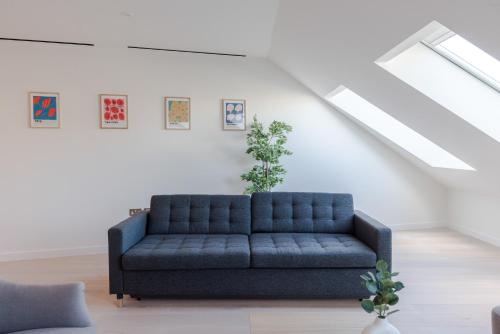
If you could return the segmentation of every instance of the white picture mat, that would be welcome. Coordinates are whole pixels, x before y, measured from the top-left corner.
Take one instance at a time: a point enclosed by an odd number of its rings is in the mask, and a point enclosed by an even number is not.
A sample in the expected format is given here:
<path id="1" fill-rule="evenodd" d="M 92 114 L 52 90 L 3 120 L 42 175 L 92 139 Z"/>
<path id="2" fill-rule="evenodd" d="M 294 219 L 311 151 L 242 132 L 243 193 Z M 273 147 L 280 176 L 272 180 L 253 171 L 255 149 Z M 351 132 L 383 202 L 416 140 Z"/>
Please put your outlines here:
<path id="1" fill-rule="evenodd" d="M 246 128 L 246 100 L 242 99 L 222 99 L 222 109 L 223 125 L 223 129 L 226 130 L 245 130 Z M 237 124 L 227 123 L 227 118 L 226 120 L 227 113 L 226 109 L 228 104 L 242 104 L 243 108 L 242 113 L 242 118 L 243 116 L 242 122 Z"/>
<path id="2" fill-rule="evenodd" d="M 128 129 L 128 95 L 120 94 L 99 94 L 100 120 L 100 127 L 104 129 Z M 123 105 L 125 116 L 125 120 L 105 120 L 105 108 L 106 106 L 104 102 L 105 99 L 124 99 L 124 107 Z"/>

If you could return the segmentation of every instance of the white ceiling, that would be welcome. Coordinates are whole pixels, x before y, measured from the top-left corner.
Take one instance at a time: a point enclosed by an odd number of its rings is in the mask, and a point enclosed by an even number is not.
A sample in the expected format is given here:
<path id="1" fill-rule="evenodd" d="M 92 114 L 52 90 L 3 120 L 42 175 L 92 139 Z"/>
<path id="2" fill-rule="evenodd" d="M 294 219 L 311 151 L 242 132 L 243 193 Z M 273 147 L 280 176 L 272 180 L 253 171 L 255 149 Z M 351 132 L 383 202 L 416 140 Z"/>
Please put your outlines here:
<path id="1" fill-rule="evenodd" d="M 167 0 L 0 0 L 0 37 L 65 41 L 93 43 L 99 46 L 134 45 L 161 48 L 244 54 L 255 56 L 264 56 L 268 54 L 279 0 Z"/>
<path id="2" fill-rule="evenodd" d="M 359 0 L 308 0 L 282 0 L 280 4 L 269 58 L 321 97 L 338 87 L 344 85 L 467 163 L 475 167 L 477 172 L 460 171 L 427 167 L 403 151 L 399 152 L 449 187 L 475 190 L 483 193 L 500 194 L 500 144 L 460 118 L 375 64 L 376 60 L 404 40 L 431 22 L 435 20 L 461 35 L 495 57 L 500 60 L 500 45 L 498 37 L 500 33 L 500 0 L 381 0 L 377 1 Z"/>

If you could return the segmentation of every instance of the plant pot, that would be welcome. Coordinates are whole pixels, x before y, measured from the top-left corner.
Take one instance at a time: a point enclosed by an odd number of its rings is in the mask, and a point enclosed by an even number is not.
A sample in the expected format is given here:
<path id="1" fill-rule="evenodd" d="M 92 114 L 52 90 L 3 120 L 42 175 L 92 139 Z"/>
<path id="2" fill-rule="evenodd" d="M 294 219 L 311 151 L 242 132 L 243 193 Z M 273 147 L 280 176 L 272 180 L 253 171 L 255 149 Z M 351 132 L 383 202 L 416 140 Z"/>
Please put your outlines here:
<path id="1" fill-rule="evenodd" d="M 365 328 L 362 332 L 362 334 L 400 334 L 400 332 L 391 324 L 390 323 L 387 318 L 383 319 L 379 318 L 376 318 L 373 323 Z"/>

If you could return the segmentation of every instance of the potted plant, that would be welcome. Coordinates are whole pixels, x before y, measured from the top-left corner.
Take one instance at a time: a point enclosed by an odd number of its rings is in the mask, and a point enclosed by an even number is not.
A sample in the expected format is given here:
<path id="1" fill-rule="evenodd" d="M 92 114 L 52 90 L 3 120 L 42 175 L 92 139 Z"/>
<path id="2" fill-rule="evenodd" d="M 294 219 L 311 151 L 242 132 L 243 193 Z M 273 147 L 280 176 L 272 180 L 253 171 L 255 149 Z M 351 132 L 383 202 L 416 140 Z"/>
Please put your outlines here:
<path id="1" fill-rule="evenodd" d="M 246 195 L 256 192 L 262 192 L 271 191 L 273 187 L 283 182 L 286 171 L 279 161 L 282 156 L 291 154 L 293 153 L 284 147 L 287 140 L 287 134 L 292 131 L 292 127 L 284 122 L 274 121 L 270 124 L 268 130 L 264 129 L 263 124 L 258 121 L 255 115 L 253 121 L 250 127 L 250 131 L 247 135 L 247 142 L 248 148 L 246 153 L 251 155 L 254 159 L 258 161 L 258 164 L 254 165 L 250 171 L 241 175 L 241 179 L 250 183 L 245 190 Z"/>
<path id="2" fill-rule="evenodd" d="M 399 311 L 396 309 L 391 311 L 391 307 L 395 306 L 399 300 L 397 293 L 405 287 L 401 281 L 393 281 L 393 277 L 397 276 L 399 273 L 390 273 L 388 264 L 382 260 L 376 262 L 376 273 L 368 272 L 361 276 L 362 282 L 362 286 L 370 292 L 371 298 L 361 300 L 361 306 L 370 315 L 373 311 L 378 315 L 374 322 L 363 330 L 362 334 L 401 334 L 388 320 L 387 317 Z"/>

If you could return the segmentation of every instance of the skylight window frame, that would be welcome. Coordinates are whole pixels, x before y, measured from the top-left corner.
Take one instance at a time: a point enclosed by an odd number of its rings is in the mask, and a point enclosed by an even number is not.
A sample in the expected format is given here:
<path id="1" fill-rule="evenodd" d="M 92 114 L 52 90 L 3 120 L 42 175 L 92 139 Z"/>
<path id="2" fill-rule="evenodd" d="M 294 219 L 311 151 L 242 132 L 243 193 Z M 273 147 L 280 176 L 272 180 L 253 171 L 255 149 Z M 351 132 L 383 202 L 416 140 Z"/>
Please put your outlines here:
<path id="1" fill-rule="evenodd" d="M 439 45 L 450 38 L 455 36 L 459 36 L 462 38 L 464 38 L 450 30 L 429 41 L 425 39 L 419 42 L 438 54 L 443 57 L 485 84 L 492 88 L 500 94 L 500 82 L 483 71 L 473 65 L 459 55 L 444 47 Z"/>
<path id="2" fill-rule="evenodd" d="M 475 172 L 476 169 L 414 130 L 348 88 L 342 85 L 323 97 L 327 101 L 337 109 L 368 128 L 406 152 L 429 167 L 461 171 Z"/>

